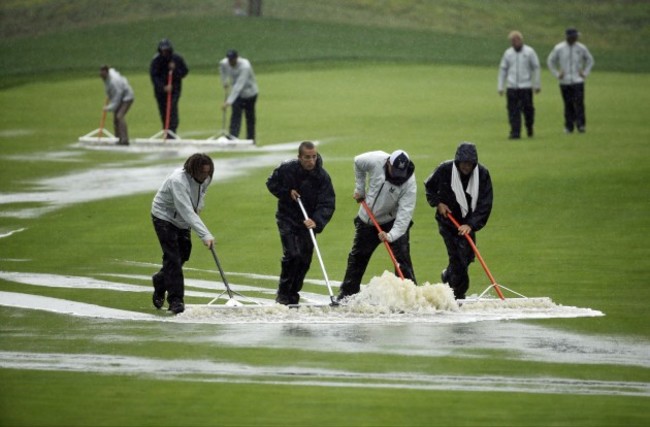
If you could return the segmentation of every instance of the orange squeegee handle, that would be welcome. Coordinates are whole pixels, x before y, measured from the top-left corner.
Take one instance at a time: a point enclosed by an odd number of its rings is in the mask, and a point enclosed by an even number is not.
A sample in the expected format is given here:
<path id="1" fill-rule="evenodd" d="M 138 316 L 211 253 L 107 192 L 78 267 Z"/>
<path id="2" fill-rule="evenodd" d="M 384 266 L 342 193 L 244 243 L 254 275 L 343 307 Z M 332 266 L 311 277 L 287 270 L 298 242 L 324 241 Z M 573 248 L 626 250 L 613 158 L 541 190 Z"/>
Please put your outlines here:
<path id="1" fill-rule="evenodd" d="M 499 287 L 477 248 L 471 237 L 469 233 L 464 235 L 467 240 L 472 248 L 476 256 L 479 260 L 483 268 L 495 289 L 495 290 L 501 300 L 505 299 Z M 451 213 L 447 213 L 447 218 L 453 223 L 456 228 L 460 228 L 460 225 L 457 220 L 453 217 Z"/>
<path id="2" fill-rule="evenodd" d="M 104 129 L 107 112 L 103 107 L 102 109 L 102 116 L 100 121 L 99 134 L 100 138 Z M 104 103 L 104 107 L 106 107 L 109 103 L 109 99 L 107 96 Z"/>
<path id="3" fill-rule="evenodd" d="M 388 241 L 384 240 L 383 242 L 388 252 L 398 274 L 401 279 L 404 279 L 404 277 L 398 262 L 397 261 L 392 250 Z M 361 203 L 375 227 L 379 233 L 383 232 L 382 228 L 378 223 L 376 219 L 366 202 L 362 199 Z"/>

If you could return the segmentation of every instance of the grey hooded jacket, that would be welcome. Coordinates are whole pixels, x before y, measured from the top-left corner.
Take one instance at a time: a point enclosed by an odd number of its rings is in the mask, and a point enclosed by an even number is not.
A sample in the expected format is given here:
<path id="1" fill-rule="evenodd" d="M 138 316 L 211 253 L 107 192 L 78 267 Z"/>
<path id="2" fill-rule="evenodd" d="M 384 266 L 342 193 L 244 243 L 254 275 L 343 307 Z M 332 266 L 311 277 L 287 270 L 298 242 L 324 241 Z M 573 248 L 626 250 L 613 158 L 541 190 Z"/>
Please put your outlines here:
<path id="1" fill-rule="evenodd" d="M 258 87 L 253 69 L 250 61 L 245 58 L 238 57 L 235 67 L 230 66 L 227 58 L 222 59 L 219 64 L 220 76 L 221 81 L 224 86 L 228 84 L 230 79 L 232 84 L 232 89 L 227 99 L 228 104 L 233 104 L 238 97 L 246 98 L 252 98 L 258 94 Z"/>
<path id="2" fill-rule="evenodd" d="M 126 78 L 113 68 L 109 68 L 107 77 L 104 83 L 105 85 L 105 92 L 109 99 L 109 103 L 106 107 L 106 111 L 115 111 L 122 102 L 134 101 L 134 93 Z"/>
<path id="3" fill-rule="evenodd" d="M 583 83 L 585 79 L 579 74 L 582 73 L 585 77 L 590 73 L 595 61 L 586 46 L 581 43 L 576 42 L 572 45 L 564 41 L 555 46 L 547 59 L 547 65 L 552 74 L 559 79 L 560 85 L 568 85 L 572 84 Z M 560 76 L 561 71 L 563 75 L 561 79 Z"/>
<path id="4" fill-rule="evenodd" d="M 182 167 L 170 174 L 163 183 L 154 198 L 152 204 L 151 214 L 155 217 L 169 222 L 181 229 L 193 229 L 202 241 L 215 239 L 204 224 L 198 214 L 204 207 L 205 194 L 211 181 L 210 176 L 201 184 L 192 178 Z"/>
<path id="5" fill-rule="evenodd" d="M 412 219 L 416 203 L 417 185 L 411 162 L 410 175 L 401 185 L 397 185 L 387 180 L 385 166 L 390 155 L 382 151 L 373 151 L 356 156 L 354 160 L 355 180 L 355 192 L 364 198 L 379 224 L 384 224 L 394 220 L 395 221 L 388 235 L 388 240 L 392 242 L 398 239 L 407 232 Z M 359 218 L 366 224 L 373 225 L 371 220 L 362 205 L 358 213 Z"/>

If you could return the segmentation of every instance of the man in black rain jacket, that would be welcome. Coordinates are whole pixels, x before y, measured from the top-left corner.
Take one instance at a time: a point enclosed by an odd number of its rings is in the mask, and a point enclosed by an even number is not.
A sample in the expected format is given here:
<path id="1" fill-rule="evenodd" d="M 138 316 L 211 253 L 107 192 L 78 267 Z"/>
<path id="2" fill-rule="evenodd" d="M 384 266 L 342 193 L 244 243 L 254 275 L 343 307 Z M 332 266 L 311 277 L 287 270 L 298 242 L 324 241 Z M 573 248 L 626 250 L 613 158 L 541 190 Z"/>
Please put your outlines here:
<path id="1" fill-rule="evenodd" d="M 150 75 L 154 90 L 154 94 L 157 102 L 162 123 L 163 130 L 165 128 L 166 122 L 167 101 L 168 93 L 171 92 L 171 98 L 169 128 L 173 133 L 170 137 L 175 137 L 179 121 L 178 104 L 182 89 L 182 80 L 188 74 L 189 70 L 182 56 L 174 52 L 172 44 L 168 39 L 162 39 L 158 46 L 158 52 L 151 61 L 150 68 Z M 169 75 L 170 71 L 172 75 L 171 86 L 168 83 Z"/>
<path id="2" fill-rule="evenodd" d="M 316 233 L 322 232 L 335 211 L 335 192 L 329 175 L 322 166 L 322 159 L 318 153 L 315 144 L 309 141 L 305 141 L 300 144 L 297 159 L 285 161 L 272 172 L 266 183 L 268 189 L 278 200 L 276 216 L 283 252 L 281 263 L 281 271 L 276 300 L 280 304 L 298 304 L 300 299 L 299 293 L 302 288 L 304 279 L 310 267 L 314 247 L 309 232 L 310 228 Z M 300 197 L 309 218 L 306 221 L 297 201 Z"/>
<path id="3" fill-rule="evenodd" d="M 435 209 L 439 232 L 443 239 L 448 252 L 449 264 L 442 274 L 442 283 L 448 283 L 454 292 L 456 299 L 464 299 L 469 286 L 468 268 L 475 256 L 471 247 L 464 235 L 468 234 L 476 242 L 476 233 L 486 225 L 492 209 L 493 195 L 492 183 L 488 169 L 479 163 L 476 146 L 472 143 L 464 142 L 458 146 L 454 160 L 446 161 L 440 164 L 424 183 L 428 203 Z M 462 225 L 458 229 L 446 216 L 450 213 Z"/>

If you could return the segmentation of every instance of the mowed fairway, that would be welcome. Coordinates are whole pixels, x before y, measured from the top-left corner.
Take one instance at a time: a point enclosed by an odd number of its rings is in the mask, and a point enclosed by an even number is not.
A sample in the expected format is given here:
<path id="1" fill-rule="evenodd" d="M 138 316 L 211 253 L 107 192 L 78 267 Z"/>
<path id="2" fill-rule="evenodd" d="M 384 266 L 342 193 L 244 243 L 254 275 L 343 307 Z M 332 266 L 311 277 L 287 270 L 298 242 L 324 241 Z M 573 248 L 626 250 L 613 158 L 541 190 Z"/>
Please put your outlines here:
<path id="1" fill-rule="evenodd" d="M 595 72 L 587 85 L 588 131 L 585 135 L 563 135 L 559 89 L 544 71 L 542 94 L 536 100 L 538 118 L 534 140 L 508 141 L 504 102 L 495 92 L 496 69 L 446 66 L 366 64 L 358 67 L 260 73 L 259 130 L 261 146 L 305 139 L 317 139 L 338 196 L 335 217 L 318 241 L 332 280 L 341 281 L 353 233 L 352 157 L 363 151 L 405 149 L 413 156 L 419 183 L 465 139 L 478 144 L 480 161 L 490 168 L 495 188 L 495 206 L 489 225 L 478 235 L 481 252 L 499 281 L 528 296 L 550 296 L 556 303 L 602 310 L 604 317 L 527 321 L 496 321 L 442 324 L 392 321 L 358 324 L 341 321 L 266 323 L 262 316 L 235 323 L 170 322 L 167 315 L 139 321 L 137 315 L 156 314 L 150 302 L 149 278 L 161 256 L 147 213 L 158 182 L 185 159 L 187 151 L 88 150 L 73 145 L 77 137 L 97 127 L 102 96 L 99 78 L 30 84 L 0 92 L 1 195 L 0 216 L 0 292 L 51 297 L 54 312 L 62 299 L 93 305 L 59 314 L 1 303 L 1 425 L 641 425 L 649 423 L 648 316 L 647 180 L 650 176 L 648 157 L 648 75 Z M 203 219 L 216 234 L 220 259 L 235 285 L 256 288 L 242 293 L 272 301 L 281 252 L 273 216 L 276 204 L 263 185 L 274 165 L 296 153 L 259 150 L 247 153 L 215 152 L 217 180 L 209 194 Z M 181 131 L 207 136 L 219 129 L 217 76 L 196 74 L 188 78 L 181 104 Z M 437 283 L 446 255 L 420 184 L 411 249 L 419 281 Z M 188 289 L 207 294 L 188 296 L 187 302 L 205 303 L 223 289 L 210 254 L 195 241 L 194 253 L 187 267 Z M 145 137 L 159 129 L 147 75 L 131 74 L 137 100 L 129 115 L 130 135 Z M 313 262 L 305 291 L 326 296 L 317 262 Z M 386 253 L 378 248 L 364 281 L 391 267 Z M 478 264 L 472 266 L 472 292 L 481 292 L 489 283 Z M 128 315 L 102 314 L 102 307 L 126 310 Z M 119 185 L 124 194 L 109 191 Z"/>

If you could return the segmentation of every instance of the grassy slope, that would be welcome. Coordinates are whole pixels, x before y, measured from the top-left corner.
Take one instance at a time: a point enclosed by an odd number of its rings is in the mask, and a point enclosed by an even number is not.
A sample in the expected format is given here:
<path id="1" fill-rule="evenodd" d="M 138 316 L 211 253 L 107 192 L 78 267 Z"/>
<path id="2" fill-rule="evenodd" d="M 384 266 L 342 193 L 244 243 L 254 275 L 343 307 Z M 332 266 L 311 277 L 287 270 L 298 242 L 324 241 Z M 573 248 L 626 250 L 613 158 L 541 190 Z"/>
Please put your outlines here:
<path id="1" fill-rule="evenodd" d="M 473 0 L 439 0 L 434 3 L 415 0 L 382 1 L 368 0 L 331 0 L 316 3 L 310 0 L 264 0 L 263 14 L 265 18 L 341 24 L 392 29 L 424 30 L 448 34 L 503 39 L 506 32 L 514 28 L 521 29 L 533 39 L 546 44 L 555 43 L 565 26 L 576 26 L 589 37 L 594 47 L 606 49 L 621 49 L 629 51 L 648 48 L 637 42 L 647 39 L 649 31 L 646 25 L 650 10 L 646 2 L 637 0 L 594 1 L 589 3 L 569 3 L 559 0 L 536 1 L 505 0 L 488 2 Z M 14 38 L 60 33 L 62 29 L 94 28 L 110 24 L 140 24 L 144 21 L 174 17 L 232 17 L 232 0 L 189 0 L 179 3 L 162 0 L 114 0 L 109 3 L 99 5 L 91 0 L 5 0 L 0 7 L 2 22 L 0 33 L 3 37 Z"/>
<path id="2" fill-rule="evenodd" d="M 3 87 L 37 78 L 94 73 L 99 63 L 109 63 L 124 71 L 145 70 L 159 39 L 169 36 L 194 70 L 210 71 L 227 48 L 235 47 L 254 60 L 258 70 L 324 61 L 369 60 L 494 65 L 507 44 L 505 36 L 513 27 L 523 29 L 528 43 L 535 47 L 542 58 L 562 36 L 566 25 L 577 25 L 584 34 L 584 40 L 594 53 L 599 70 L 650 71 L 647 41 L 650 32 L 644 23 L 650 15 L 650 4 L 640 1 L 614 1 L 592 2 L 588 8 L 579 3 L 506 1 L 485 3 L 480 1 L 439 1 L 434 4 L 412 0 L 383 2 L 340 0 L 316 3 L 303 0 L 265 1 L 265 19 L 250 19 L 231 16 L 231 1 L 201 2 L 129 1 L 117 0 L 98 7 L 93 1 L 44 0 L 31 2 L 3 2 L 0 9 L 4 33 L 0 46 L 8 59 L 0 65 Z"/>

